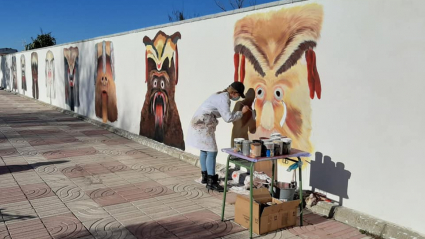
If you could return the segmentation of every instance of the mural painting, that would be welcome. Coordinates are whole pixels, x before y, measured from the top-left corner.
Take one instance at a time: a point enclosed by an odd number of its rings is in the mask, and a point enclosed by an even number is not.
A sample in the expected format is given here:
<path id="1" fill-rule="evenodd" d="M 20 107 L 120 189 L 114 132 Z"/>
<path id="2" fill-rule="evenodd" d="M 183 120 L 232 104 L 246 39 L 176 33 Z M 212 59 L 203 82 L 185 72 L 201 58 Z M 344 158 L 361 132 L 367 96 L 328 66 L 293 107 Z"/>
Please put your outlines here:
<path id="1" fill-rule="evenodd" d="M 46 54 L 45 71 L 46 81 L 46 89 L 47 97 L 50 98 L 50 102 L 51 104 L 51 99 L 54 99 L 56 95 L 55 88 L 55 74 L 54 57 L 53 53 L 49 50 Z"/>
<path id="2" fill-rule="evenodd" d="M 25 94 L 26 90 L 27 92 L 26 75 L 26 70 L 25 66 L 26 68 L 25 61 L 25 56 L 22 54 L 20 58 L 21 72 L 21 88 L 23 91 L 24 96 Z"/>
<path id="3" fill-rule="evenodd" d="M 74 111 L 76 107 L 80 107 L 79 94 L 79 64 L 78 66 L 79 51 L 77 47 L 63 48 L 65 71 L 64 70 L 65 87 L 65 101 L 72 111 Z"/>
<path id="4" fill-rule="evenodd" d="M 257 139 L 261 137 L 268 137 L 275 132 L 292 139 L 292 147 L 311 152 L 313 149 L 310 141 L 311 127 L 311 100 L 316 95 L 320 100 L 321 94 L 321 88 L 320 79 L 317 71 L 315 54 L 313 50 L 320 35 L 323 17 L 323 11 L 322 6 L 313 3 L 269 12 L 249 15 L 237 21 L 234 31 L 234 43 L 235 81 L 242 81 L 247 89 L 255 91 L 255 98 L 252 103 L 252 108 L 256 110 L 256 128 L 255 133 L 249 132 L 249 139 Z M 235 132 L 246 131 L 247 129 L 234 124 L 232 139 L 236 136 Z"/>
<path id="5" fill-rule="evenodd" d="M 12 75 L 12 88 L 15 92 L 16 91 L 18 90 L 17 79 L 17 71 L 16 60 L 16 56 L 12 56 L 11 73 L 12 73 L 11 77 Z"/>
<path id="6" fill-rule="evenodd" d="M 39 99 L 39 95 L 38 78 L 38 55 L 36 52 L 32 52 L 34 53 L 31 53 L 31 63 L 32 81 L 32 92 L 33 98 L 38 99 Z"/>
<path id="7" fill-rule="evenodd" d="M 181 38 L 181 34 L 177 32 L 170 36 L 160 30 L 152 40 L 146 35 L 143 40 L 146 47 L 146 76 L 147 90 L 143 107 L 141 113 L 140 130 L 139 134 L 171 146 L 184 150 L 185 146 L 180 119 L 175 100 L 175 88 L 178 82 L 178 56 L 177 41 Z"/>
<path id="8" fill-rule="evenodd" d="M 116 121 L 118 117 L 117 102 L 115 80 L 114 62 L 114 58 L 113 43 L 110 41 L 104 41 L 101 43 L 97 43 L 95 46 L 96 55 L 95 53 L 95 77 L 94 75 L 95 83 L 95 110 L 97 118 L 102 118 L 102 120 L 105 124 L 108 121 L 112 122 Z"/>

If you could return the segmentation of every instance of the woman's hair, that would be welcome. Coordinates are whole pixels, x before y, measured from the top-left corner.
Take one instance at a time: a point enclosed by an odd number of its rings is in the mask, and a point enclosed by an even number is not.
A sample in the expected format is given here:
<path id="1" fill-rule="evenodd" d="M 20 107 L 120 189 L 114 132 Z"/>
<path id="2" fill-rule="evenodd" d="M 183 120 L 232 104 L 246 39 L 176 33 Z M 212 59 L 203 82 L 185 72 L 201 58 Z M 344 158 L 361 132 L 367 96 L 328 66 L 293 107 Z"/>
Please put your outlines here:
<path id="1" fill-rule="evenodd" d="M 231 86 L 230 86 L 225 89 L 221 91 L 218 91 L 217 94 L 224 93 L 224 92 L 228 92 L 229 94 L 232 93 L 238 93 L 238 91 L 237 91 Z"/>

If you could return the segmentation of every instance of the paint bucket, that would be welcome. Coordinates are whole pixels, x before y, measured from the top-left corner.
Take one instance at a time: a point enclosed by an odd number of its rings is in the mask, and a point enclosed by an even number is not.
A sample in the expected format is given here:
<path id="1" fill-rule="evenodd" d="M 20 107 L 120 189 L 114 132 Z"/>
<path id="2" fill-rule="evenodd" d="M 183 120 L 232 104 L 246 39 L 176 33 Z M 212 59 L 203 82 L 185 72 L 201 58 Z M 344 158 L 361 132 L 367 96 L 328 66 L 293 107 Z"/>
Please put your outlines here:
<path id="1" fill-rule="evenodd" d="M 292 140 L 289 138 L 282 138 L 281 140 L 283 143 L 282 151 L 282 155 L 289 155 L 291 151 L 291 146 Z"/>
<path id="2" fill-rule="evenodd" d="M 291 188 L 290 183 L 279 182 L 273 187 L 274 197 L 280 200 L 289 201 L 293 200 L 296 189 L 297 188 Z"/>
<path id="3" fill-rule="evenodd" d="M 266 152 L 266 156 L 269 157 L 274 157 L 274 143 L 270 141 L 264 143 L 265 146 L 267 151 Z"/>
<path id="4" fill-rule="evenodd" d="M 282 142 L 280 138 L 279 140 L 275 140 L 273 141 L 274 145 L 275 155 L 276 156 L 282 155 L 283 149 L 283 140 Z"/>
<path id="5" fill-rule="evenodd" d="M 242 152 L 242 142 L 246 139 L 242 138 L 235 138 L 234 141 L 234 151 L 237 152 Z"/>
<path id="6" fill-rule="evenodd" d="M 255 142 L 254 141 L 251 145 L 251 157 L 260 157 L 261 155 L 261 143 Z"/>
<path id="7" fill-rule="evenodd" d="M 249 156 L 250 154 L 250 149 L 251 141 L 249 140 L 244 140 L 242 143 L 242 154 L 245 156 Z"/>

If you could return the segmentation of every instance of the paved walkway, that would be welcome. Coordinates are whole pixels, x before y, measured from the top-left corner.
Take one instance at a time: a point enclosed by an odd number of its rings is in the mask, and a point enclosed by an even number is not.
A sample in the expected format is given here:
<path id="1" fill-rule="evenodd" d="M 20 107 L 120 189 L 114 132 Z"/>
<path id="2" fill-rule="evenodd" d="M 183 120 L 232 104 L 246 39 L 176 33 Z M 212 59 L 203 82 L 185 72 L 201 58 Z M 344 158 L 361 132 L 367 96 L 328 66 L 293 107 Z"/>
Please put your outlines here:
<path id="1" fill-rule="evenodd" d="M 221 204 L 221 194 L 208 192 L 203 185 L 198 184 L 193 180 L 199 177 L 200 170 L 194 166 L 80 120 L 54 110 L 33 100 L 14 95 L 0 90 L 0 238 L 26 239 L 63 238 L 108 238 L 112 239 L 131 238 L 247 238 L 249 232 L 232 221 L 220 222 Z M 305 219 L 307 226 L 274 232 L 260 238 L 365 238 L 358 230 L 332 220 L 328 220 L 313 214 L 307 214 Z M 233 218 L 234 207 L 230 204 L 226 209 L 226 218 Z"/>

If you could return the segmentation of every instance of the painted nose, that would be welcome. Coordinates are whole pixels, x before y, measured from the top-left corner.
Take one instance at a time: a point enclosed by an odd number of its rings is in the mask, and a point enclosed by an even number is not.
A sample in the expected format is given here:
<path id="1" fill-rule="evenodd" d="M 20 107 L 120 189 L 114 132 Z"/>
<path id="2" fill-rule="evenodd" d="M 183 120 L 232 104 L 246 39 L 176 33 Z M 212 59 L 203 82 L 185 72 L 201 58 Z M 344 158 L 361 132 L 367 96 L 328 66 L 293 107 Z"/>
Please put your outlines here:
<path id="1" fill-rule="evenodd" d="M 102 85 L 106 86 L 108 82 L 108 78 L 105 76 L 101 78 L 101 81 Z"/>
<path id="2" fill-rule="evenodd" d="M 274 128 L 274 111 L 272 103 L 270 101 L 266 101 L 263 106 L 261 117 L 260 125 L 267 130 L 270 130 Z"/>

